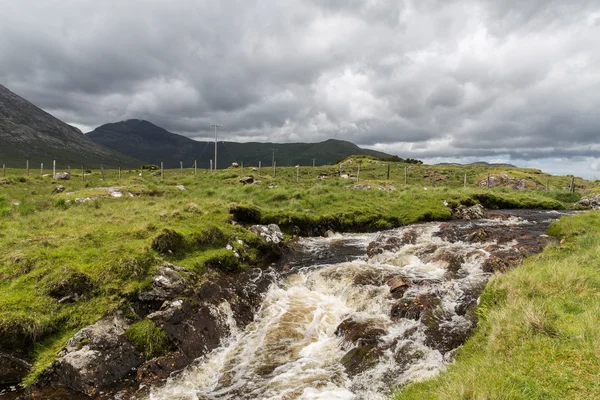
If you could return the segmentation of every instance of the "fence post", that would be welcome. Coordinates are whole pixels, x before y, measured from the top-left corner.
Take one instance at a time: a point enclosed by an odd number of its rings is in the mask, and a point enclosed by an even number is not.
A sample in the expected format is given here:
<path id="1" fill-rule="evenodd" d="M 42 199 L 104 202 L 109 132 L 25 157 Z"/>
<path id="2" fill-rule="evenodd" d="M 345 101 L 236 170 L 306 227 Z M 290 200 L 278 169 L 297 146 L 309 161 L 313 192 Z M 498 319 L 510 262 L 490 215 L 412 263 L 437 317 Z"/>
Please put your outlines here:
<path id="1" fill-rule="evenodd" d="M 313 169 L 315 167 L 315 163 L 316 159 L 312 159 L 312 163 Z"/>
<path id="2" fill-rule="evenodd" d="M 122 171 L 120 165 L 119 167 L 119 180 L 121 180 L 122 176 Z"/>
<path id="3" fill-rule="evenodd" d="M 29 173 L 29 160 L 26 160 L 26 170 L 27 176 L 31 175 Z"/>
<path id="4" fill-rule="evenodd" d="M 464 177 L 464 188 L 468 187 L 467 186 L 467 175 L 465 172 Z"/>
<path id="5" fill-rule="evenodd" d="M 7 165 L 3 164 L 3 177 L 6 177 L 6 166 Z"/>
<path id="6" fill-rule="evenodd" d="M 212 174 L 213 170 L 213 161 L 211 158 L 210 163 L 210 171 Z"/>
<path id="7" fill-rule="evenodd" d="M 164 179 L 164 165 L 162 161 L 161 162 L 161 179 Z"/>
<path id="8" fill-rule="evenodd" d="M 68 167 L 68 169 L 67 167 L 69 178 L 70 178 L 71 173 L 71 169 L 69 164 Z"/>
<path id="9" fill-rule="evenodd" d="M 273 164 L 274 169 L 274 173 L 273 177 L 276 177 L 277 167 L 277 165 L 276 160 Z"/>
<path id="10" fill-rule="evenodd" d="M 104 182 L 105 178 L 105 175 L 103 166 L 101 163 L 101 169 L 102 179 Z"/>
<path id="11" fill-rule="evenodd" d="M 197 176 L 197 160 L 194 160 L 194 175 Z"/>
<path id="12" fill-rule="evenodd" d="M 296 179 L 297 177 L 297 182 L 299 182 L 299 168 L 300 168 L 298 164 L 296 167 L 297 171 L 295 172 L 297 172 L 296 176 L 297 174 Z"/>
<path id="13" fill-rule="evenodd" d="M 406 186 L 407 183 L 407 172 L 408 168 L 409 167 L 405 166 L 405 170 L 404 179 L 405 177 L 404 182 Z"/>
<path id="14" fill-rule="evenodd" d="M 261 175 L 261 161 L 259 161 L 258 166 L 258 176 L 260 179 Z"/>
<path id="15" fill-rule="evenodd" d="M 81 167 L 82 173 L 82 182 L 86 181 L 85 180 L 85 172 L 83 164 Z"/>
<path id="16" fill-rule="evenodd" d="M 387 180 L 390 180 L 390 165 L 388 162 L 387 167 Z"/>
<path id="17" fill-rule="evenodd" d="M 342 179 L 342 165 L 340 162 L 339 167 L 339 178 L 341 182 Z"/>
<path id="18" fill-rule="evenodd" d="M 56 160 L 53 160 L 53 179 L 56 179 Z"/>
<path id="19" fill-rule="evenodd" d="M 41 163 L 40 170 L 40 176 L 43 176 L 43 163 Z"/>
<path id="20" fill-rule="evenodd" d="M 575 193 L 575 178 L 573 175 L 571 182 L 570 192 L 573 193 Z"/>
<path id="21" fill-rule="evenodd" d="M 181 160 L 180 163 L 180 171 L 183 172 L 183 164 Z"/>
<path id="22" fill-rule="evenodd" d="M 357 171 L 357 180 L 356 178 L 357 183 L 359 182 L 360 172 L 360 164 L 358 164 Z"/>
<path id="23" fill-rule="evenodd" d="M 487 177 L 487 181 L 486 186 L 488 190 L 490 187 L 490 174 L 488 173 Z"/>

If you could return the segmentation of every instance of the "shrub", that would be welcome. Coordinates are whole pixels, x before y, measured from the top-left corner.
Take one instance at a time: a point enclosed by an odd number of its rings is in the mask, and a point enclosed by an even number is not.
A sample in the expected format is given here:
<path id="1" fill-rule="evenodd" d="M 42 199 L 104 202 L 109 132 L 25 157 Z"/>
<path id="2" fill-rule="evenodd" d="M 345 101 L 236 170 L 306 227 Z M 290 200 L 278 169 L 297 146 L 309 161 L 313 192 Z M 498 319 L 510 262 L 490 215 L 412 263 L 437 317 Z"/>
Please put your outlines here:
<path id="1" fill-rule="evenodd" d="M 221 229 L 215 226 L 210 226 L 202 231 L 193 235 L 194 244 L 199 245 L 210 245 L 221 246 L 226 244 L 228 239 Z"/>

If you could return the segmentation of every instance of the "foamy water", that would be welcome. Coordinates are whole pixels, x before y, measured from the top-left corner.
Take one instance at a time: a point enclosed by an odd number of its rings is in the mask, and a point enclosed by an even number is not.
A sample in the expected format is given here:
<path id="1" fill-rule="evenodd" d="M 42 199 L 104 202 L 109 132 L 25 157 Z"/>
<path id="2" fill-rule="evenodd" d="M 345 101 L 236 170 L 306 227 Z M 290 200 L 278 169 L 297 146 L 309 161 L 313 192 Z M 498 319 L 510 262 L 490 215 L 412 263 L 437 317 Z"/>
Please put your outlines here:
<path id="1" fill-rule="evenodd" d="M 470 291 L 483 285 L 489 276 L 482 272 L 482 265 L 489 255 L 484 249 L 492 243 L 449 243 L 434 235 L 439 224 L 423 224 L 385 233 L 385 237 L 402 235 L 406 229 L 415 229 L 418 235 L 416 243 L 402 246 L 400 250 L 333 264 L 316 266 L 307 265 L 269 289 L 254 321 L 243 330 L 236 328 L 233 318 L 229 318 L 232 334 L 216 349 L 180 375 L 169 380 L 164 387 L 154 388 L 149 397 L 153 400 L 179 399 L 191 400 L 220 399 L 328 399 L 364 399 L 375 400 L 387 398 L 394 386 L 435 376 L 452 361 L 452 351 L 445 354 L 427 345 L 426 326 L 421 320 L 391 318 L 392 306 L 400 300 L 393 299 L 385 282 L 390 277 L 399 276 L 413 283 L 403 298 L 413 298 L 420 294 L 433 294 L 441 301 L 437 311 L 440 326 L 450 331 L 469 332 L 471 321 L 456 313 L 457 306 Z M 378 356 L 372 361 L 350 374 L 341 360 L 355 345 L 336 335 L 336 328 L 349 317 L 383 329 L 385 333 L 378 338 Z M 316 253 L 334 244 L 367 248 L 368 243 L 384 238 L 374 234 L 353 234 L 324 239 L 305 239 L 302 244 Z M 434 261 L 441 252 L 450 252 L 464 259 L 457 273 L 449 275 L 445 261 Z M 506 221 L 489 221 L 490 224 L 519 225 L 528 221 L 511 219 Z M 382 277 L 378 282 L 365 284 L 363 276 Z M 232 313 L 225 302 L 221 308 L 224 316 Z"/>

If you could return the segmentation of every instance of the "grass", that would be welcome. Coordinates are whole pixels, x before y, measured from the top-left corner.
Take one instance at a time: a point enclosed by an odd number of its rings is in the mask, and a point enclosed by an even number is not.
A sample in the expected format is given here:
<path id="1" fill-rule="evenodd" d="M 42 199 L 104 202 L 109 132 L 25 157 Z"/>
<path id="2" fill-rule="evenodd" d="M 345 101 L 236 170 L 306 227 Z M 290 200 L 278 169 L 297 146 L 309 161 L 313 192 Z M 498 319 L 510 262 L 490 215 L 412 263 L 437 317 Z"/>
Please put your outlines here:
<path id="1" fill-rule="evenodd" d="M 479 322 L 474 334 L 457 353 L 456 362 L 437 378 L 399 389 L 394 400 L 428 399 L 600 399 L 600 362 L 600 268 L 600 213 L 594 212 L 562 219 L 551 226 L 550 233 L 564 240 L 563 245 L 551 245 L 542 253 L 527 260 L 524 265 L 505 274 L 493 276 L 482 295 L 478 310 Z"/>
<path id="2" fill-rule="evenodd" d="M 338 166 L 301 168 L 298 182 L 295 168 L 279 168 L 275 179 L 271 169 L 263 168 L 259 178 L 258 171 L 231 169 L 211 173 L 200 169 L 196 177 L 191 170 L 166 170 L 164 180 L 145 171 L 143 178 L 138 171 L 124 171 L 121 180 L 116 170 L 106 170 L 106 181 L 96 169 L 82 178 L 74 172 L 72 181 L 52 182 L 52 178 L 25 174 L 24 170 L 10 169 L 0 180 L 0 348 L 23 354 L 35 364 L 28 383 L 47 367 L 72 333 L 123 307 L 151 282 L 152 276 L 162 263 L 171 262 L 194 271 L 202 279 L 207 267 L 233 272 L 264 260 L 269 250 L 264 241 L 241 224 L 231 224 L 234 216 L 248 223 L 278 223 L 286 234 L 320 234 L 326 229 L 362 231 L 382 229 L 428 220 L 450 219 L 450 212 L 442 201 L 457 205 L 480 202 L 492 207 L 527 208 L 566 208 L 580 197 L 562 189 L 571 178 L 542 175 L 537 171 L 480 167 L 432 166 L 391 163 L 391 180 L 386 179 L 387 163 L 362 158 L 360 183 L 372 186 L 373 190 L 348 189 L 356 180 L 340 179 Z M 475 183 L 487 176 L 488 171 L 550 179 L 551 191 L 514 191 L 507 189 L 477 189 Z M 238 179 L 250 173 L 260 182 L 254 185 L 242 185 Z M 342 166 L 344 173 L 356 174 L 357 160 Z M 117 186 L 124 196 L 116 198 L 103 188 Z M 577 185 L 585 190 L 594 190 L 593 184 L 577 179 Z M 66 186 L 65 193 L 51 194 L 58 183 Z M 430 177 L 434 171 L 441 179 L 432 187 Z M 463 188 L 464 173 L 468 175 L 469 188 Z M 240 257 L 224 247 L 230 243 Z M 394 187 L 393 191 L 378 190 L 379 186 Z M 403 180 L 406 166 L 408 173 L 407 185 Z M 79 203 L 77 198 L 93 198 Z"/>
<path id="3" fill-rule="evenodd" d="M 167 354 L 171 349 L 166 333 L 159 328 L 152 321 L 145 319 L 131 325 L 126 332 L 126 335 L 135 346 L 137 350 L 143 353 L 147 359 L 149 359 Z"/>

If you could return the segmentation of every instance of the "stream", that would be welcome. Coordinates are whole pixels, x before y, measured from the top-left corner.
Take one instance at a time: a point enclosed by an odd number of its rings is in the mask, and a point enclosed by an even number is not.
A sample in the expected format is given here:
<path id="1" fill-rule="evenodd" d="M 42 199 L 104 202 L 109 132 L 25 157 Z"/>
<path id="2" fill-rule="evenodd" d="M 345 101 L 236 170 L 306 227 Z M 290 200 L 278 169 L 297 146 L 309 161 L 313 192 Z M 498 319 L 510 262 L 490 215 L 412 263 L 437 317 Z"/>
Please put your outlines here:
<path id="1" fill-rule="evenodd" d="M 199 359 L 182 373 L 169 379 L 163 386 L 151 388 L 149 395 L 150 400 L 184 399 L 188 400 L 229 399 L 362 399 L 375 400 L 388 398 L 393 387 L 433 377 L 452 363 L 454 351 L 464 343 L 476 321 L 475 310 L 480 294 L 493 271 L 503 271 L 517 264 L 525 257 L 538 252 L 553 239 L 543 234 L 551 222 L 565 213 L 526 210 L 489 213 L 483 220 L 419 224 L 383 232 L 367 234 L 336 234 L 330 237 L 301 239 L 294 250 L 285 256 L 279 266 L 283 276 L 265 293 L 263 302 L 253 321 L 243 329 L 238 329 L 227 302 L 220 306 L 231 333 L 218 348 Z"/>

